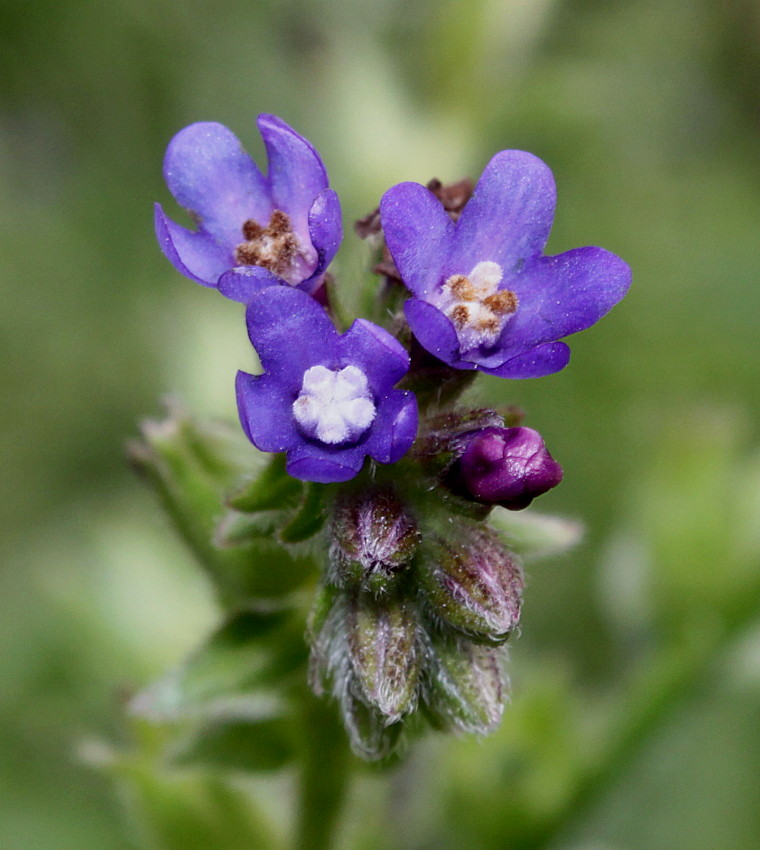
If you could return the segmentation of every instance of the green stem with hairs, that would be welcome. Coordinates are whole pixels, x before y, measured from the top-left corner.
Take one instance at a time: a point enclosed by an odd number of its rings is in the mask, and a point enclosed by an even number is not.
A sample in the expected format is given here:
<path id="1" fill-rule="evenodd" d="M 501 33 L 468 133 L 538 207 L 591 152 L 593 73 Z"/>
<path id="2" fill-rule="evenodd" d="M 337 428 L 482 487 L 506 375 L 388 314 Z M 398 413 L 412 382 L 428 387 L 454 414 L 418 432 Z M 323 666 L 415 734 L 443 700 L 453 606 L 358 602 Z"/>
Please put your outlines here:
<path id="1" fill-rule="evenodd" d="M 653 736 L 685 700 L 689 698 L 710 675 L 712 662 L 756 619 L 760 602 L 760 587 L 749 593 L 719 622 L 714 620 L 713 629 L 702 627 L 698 634 L 690 633 L 683 640 L 663 649 L 643 665 L 643 671 L 629 687 L 622 701 L 628 708 L 621 721 L 603 737 L 610 742 L 601 755 L 584 767 L 579 768 L 577 781 L 559 809 L 510 844 L 510 850 L 540 850 L 550 845 L 582 819 L 610 786 L 627 768 L 644 740 Z"/>
<path id="2" fill-rule="evenodd" d="M 293 850 L 331 850 L 333 844 L 341 810 L 348 789 L 351 757 L 346 740 L 346 736 L 333 705 L 316 697 L 305 687 L 303 691 L 301 738 L 302 765 L 299 780 L 298 808 Z"/>

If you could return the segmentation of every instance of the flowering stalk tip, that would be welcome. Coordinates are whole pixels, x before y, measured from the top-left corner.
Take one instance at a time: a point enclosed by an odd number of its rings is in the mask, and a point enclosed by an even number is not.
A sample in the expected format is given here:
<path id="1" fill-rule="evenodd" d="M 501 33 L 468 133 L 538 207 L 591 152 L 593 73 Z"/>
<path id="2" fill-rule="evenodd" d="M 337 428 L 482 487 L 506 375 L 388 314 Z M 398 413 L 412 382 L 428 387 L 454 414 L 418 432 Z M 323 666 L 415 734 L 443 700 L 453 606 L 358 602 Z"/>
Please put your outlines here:
<path id="1" fill-rule="evenodd" d="M 237 373 L 237 405 L 243 432 L 258 451 L 281 455 L 264 465 L 253 451 L 245 483 L 227 492 L 227 510 L 216 514 L 206 486 L 193 535 L 187 533 L 195 499 L 167 500 L 189 538 L 208 563 L 230 606 L 248 610 L 280 594 L 283 609 L 293 605 L 292 591 L 306 582 L 305 572 L 319 562 L 318 591 L 306 628 L 311 687 L 336 701 L 353 749 L 362 759 L 384 759 L 394 752 L 422 714 L 436 728 L 485 734 L 497 726 L 506 700 L 505 645 L 520 623 L 524 581 L 515 534 L 497 532 L 501 507 L 518 511 L 561 482 L 563 472 L 537 431 L 523 426 L 521 410 L 468 409 L 458 399 L 480 372 L 504 378 L 542 377 L 563 369 L 570 356 L 563 338 L 591 326 L 623 298 L 631 280 L 629 267 L 615 255 L 595 246 L 544 257 L 555 206 L 555 184 L 549 167 L 528 152 L 505 150 L 491 158 L 478 182 L 399 184 L 386 191 L 377 210 L 357 224 L 357 231 L 375 253 L 373 272 L 384 277 L 372 313 L 376 320 L 337 321 L 336 279 L 329 267 L 342 240 L 340 204 L 318 153 L 307 140 L 274 115 L 257 119 L 268 157 L 268 173 L 261 172 L 230 130 L 217 123 L 196 123 L 179 132 L 169 144 L 163 169 L 170 192 L 196 223 L 193 231 L 174 223 L 157 204 L 154 221 L 161 250 L 183 275 L 245 305 L 248 335 L 261 363 L 261 374 Z M 132 454 L 163 494 L 188 477 L 172 467 L 168 474 L 150 442 Z M 305 647 L 299 642 L 298 663 L 305 664 Z"/>

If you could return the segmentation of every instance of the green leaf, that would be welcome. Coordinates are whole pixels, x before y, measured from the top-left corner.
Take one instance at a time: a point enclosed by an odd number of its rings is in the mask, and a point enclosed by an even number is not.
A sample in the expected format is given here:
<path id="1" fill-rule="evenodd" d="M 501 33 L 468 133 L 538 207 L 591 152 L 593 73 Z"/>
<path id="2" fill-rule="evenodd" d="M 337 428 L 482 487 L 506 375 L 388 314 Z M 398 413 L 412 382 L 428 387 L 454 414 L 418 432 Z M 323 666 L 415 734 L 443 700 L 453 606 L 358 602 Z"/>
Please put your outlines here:
<path id="1" fill-rule="evenodd" d="M 310 483 L 306 485 L 303 500 L 294 518 L 280 531 L 280 537 L 284 542 L 293 543 L 305 540 L 317 533 L 323 526 L 326 520 L 326 515 L 323 497 L 324 485 Z"/>
<path id="2" fill-rule="evenodd" d="M 239 475 L 245 466 L 241 454 L 251 467 L 260 464 L 262 456 L 250 447 L 242 448 L 239 434 L 221 425 L 197 422 L 174 403 L 165 421 L 144 423 L 142 429 L 143 439 L 132 443 L 129 448 L 130 458 L 134 466 L 156 492 L 166 512 L 211 579 L 223 605 L 233 609 L 245 605 L 251 598 L 277 597 L 291 592 L 313 573 L 315 566 L 311 557 L 289 552 L 272 537 L 246 538 L 246 546 L 220 549 L 214 540 L 222 508 L 222 494 Z"/>
<path id="3" fill-rule="evenodd" d="M 280 510 L 296 507 L 302 497 L 303 486 L 302 482 L 290 476 L 286 471 L 284 454 L 275 454 L 263 468 L 258 476 L 246 483 L 227 497 L 227 504 L 238 511 L 250 513 L 261 511 Z"/>
<path id="4" fill-rule="evenodd" d="M 581 522 L 565 518 L 526 511 L 514 512 L 495 506 L 490 516 L 490 523 L 500 532 L 506 536 L 508 544 L 513 551 L 530 559 L 535 559 L 562 554 L 577 545 L 583 537 L 584 527 Z"/>
<path id="5" fill-rule="evenodd" d="M 222 718 L 207 722 L 180 743 L 172 757 L 172 762 L 179 766 L 198 766 L 226 771 L 271 771 L 280 769 L 294 758 L 293 733 L 288 720 L 281 717 L 272 717 L 253 721 Z"/>
<path id="6" fill-rule="evenodd" d="M 216 546 L 220 548 L 231 548 L 249 546 L 264 538 L 273 536 L 279 528 L 285 523 L 286 511 L 264 511 L 256 513 L 242 513 L 236 510 L 228 510 L 217 526 L 213 538 Z"/>
<path id="7" fill-rule="evenodd" d="M 210 636 L 206 642 L 182 664 L 133 698 L 130 707 L 132 713 L 155 722 L 202 718 L 223 711 L 227 715 L 252 717 L 273 710 L 274 701 L 263 694 L 262 689 L 280 681 L 287 673 L 305 665 L 307 653 L 303 637 L 303 624 L 300 618 L 284 610 L 270 611 L 245 611 L 237 614 Z"/>
<path id="8" fill-rule="evenodd" d="M 270 821 L 257 807 L 250 795 L 232 786 L 220 777 L 203 775 L 196 771 L 167 769 L 164 760 L 157 762 L 151 754 L 141 751 L 121 753 L 100 748 L 97 766 L 111 777 L 121 792 L 120 797 L 126 804 L 128 814 L 140 837 L 139 846 L 162 850 L 272 850 L 278 847 Z"/>
<path id="9" fill-rule="evenodd" d="M 218 551 L 219 568 L 217 576 L 225 591 L 224 599 L 231 608 L 245 607 L 252 599 L 276 601 L 300 588 L 304 583 L 314 578 L 318 571 L 318 566 L 312 553 L 286 547 L 273 537 L 253 538 L 246 547 Z"/>

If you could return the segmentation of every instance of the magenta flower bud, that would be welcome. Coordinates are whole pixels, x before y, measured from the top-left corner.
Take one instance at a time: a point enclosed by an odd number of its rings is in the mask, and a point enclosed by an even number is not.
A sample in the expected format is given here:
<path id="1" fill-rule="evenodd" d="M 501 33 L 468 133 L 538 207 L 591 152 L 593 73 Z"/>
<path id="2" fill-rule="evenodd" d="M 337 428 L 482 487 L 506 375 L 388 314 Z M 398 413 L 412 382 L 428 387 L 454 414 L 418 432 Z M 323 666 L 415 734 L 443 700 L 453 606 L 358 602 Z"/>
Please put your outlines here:
<path id="1" fill-rule="evenodd" d="M 452 479 L 457 489 L 476 501 L 488 504 L 497 504 L 512 510 L 519 510 L 528 506 L 533 499 L 559 484 L 563 476 L 562 468 L 550 455 L 540 434 L 533 429 L 522 427 L 506 428 L 488 427 L 464 436 L 467 441 L 465 450 L 452 470 Z"/>

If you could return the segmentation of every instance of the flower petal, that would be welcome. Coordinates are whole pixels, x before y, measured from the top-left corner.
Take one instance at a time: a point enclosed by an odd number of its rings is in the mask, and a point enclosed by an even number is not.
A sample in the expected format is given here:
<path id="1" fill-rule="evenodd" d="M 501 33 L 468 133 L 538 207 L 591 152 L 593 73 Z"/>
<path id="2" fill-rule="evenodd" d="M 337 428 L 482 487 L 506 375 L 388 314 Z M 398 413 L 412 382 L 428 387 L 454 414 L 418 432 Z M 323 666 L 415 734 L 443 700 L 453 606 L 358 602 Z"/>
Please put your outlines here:
<path id="1" fill-rule="evenodd" d="M 311 291 L 312 285 L 320 280 L 324 272 L 336 254 L 343 237 L 341 208 L 337 193 L 330 189 L 326 189 L 317 196 L 311 207 L 308 217 L 308 226 L 311 242 L 317 254 L 317 264 L 311 276 L 299 285 L 306 291 Z"/>
<path id="2" fill-rule="evenodd" d="M 408 182 L 396 185 L 387 191 L 380 202 L 381 219 L 386 242 L 405 285 L 419 298 L 424 298 L 442 283 L 442 272 L 454 226 L 439 200 L 428 190 L 420 184 Z"/>
<path id="3" fill-rule="evenodd" d="M 314 202 L 318 195 L 328 187 L 328 178 L 320 156 L 311 144 L 283 121 L 274 115 L 263 114 L 258 117 L 257 123 L 267 150 L 269 165 L 268 177 L 273 205 L 289 215 L 295 231 L 305 241 L 308 237 L 308 216 Z"/>
<path id="4" fill-rule="evenodd" d="M 213 122 L 201 122 L 189 126 L 180 131 L 169 144 L 164 161 L 164 175 L 168 186 L 178 203 L 194 213 L 201 221 L 202 229 L 230 251 L 242 240 L 242 226 L 246 220 L 253 219 L 262 224 L 268 222 L 272 210 L 269 185 L 251 158 L 243 149 L 238 139 L 227 127 Z"/>
<path id="5" fill-rule="evenodd" d="M 210 235 L 203 232 L 192 232 L 170 220 L 165 214 L 160 204 L 156 204 L 154 217 L 156 234 L 161 250 L 179 272 L 204 286 L 215 287 L 220 274 L 229 267 L 230 258 L 226 251 L 215 242 Z"/>
<path id="6" fill-rule="evenodd" d="M 497 262 L 508 276 L 527 260 L 541 254 L 550 232 L 556 201 L 556 189 L 551 171 L 546 164 L 530 153 L 512 150 L 501 152 L 494 156 L 484 170 L 472 196 L 466 205 L 458 222 L 445 272 L 446 277 L 454 273 L 467 274 L 481 261 Z"/>
<path id="7" fill-rule="evenodd" d="M 226 272 L 219 277 L 218 288 L 221 294 L 230 299 L 245 304 L 250 303 L 254 295 L 266 288 L 275 285 L 288 285 L 269 270 L 259 267 L 237 267 Z"/>
<path id="8" fill-rule="evenodd" d="M 570 351 L 568 346 L 560 341 L 536 346 L 520 355 L 512 358 L 499 366 L 492 368 L 480 367 L 480 371 L 505 378 L 516 379 L 544 377 L 562 370 L 569 363 Z"/>
<path id="9" fill-rule="evenodd" d="M 287 453 L 286 470 L 293 477 L 303 480 L 321 483 L 333 483 L 346 481 L 356 476 L 362 467 L 366 451 L 360 446 L 338 450 L 325 446 L 309 443 L 303 443 Z"/>
<path id="10" fill-rule="evenodd" d="M 268 375 L 254 376 L 239 370 L 236 379 L 236 390 L 238 409 L 242 427 L 251 442 L 263 452 L 279 452 L 287 450 L 301 441 L 292 412 L 293 394 L 288 392 L 285 386 Z"/>
<path id="11" fill-rule="evenodd" d="M 246 312 L 249 337 L 258 354 L 263 367 L 271 375 L 289 386 L 296 392 L 300 389 L 303 375 L 309 367 L 320 364 L 332 367 L 337 357 L 337 344 L 338 334 L 324 310 L 306 293 L 288 286 L 271 286 L 253 295 Z"/>
<path id="12" fill-rule="evenodd" d="M 527 346 L 558 339 L 592 326 L 625 296 L 631 281 L 631 271 L 627 264 L 614 254 L 596 247 L 574 249 L 558 256 L 540 258 L 509 284 L 518 296 L 519 306 L 505 333 L 504 339 L 510 348 L 519 351 Z"/>
<path id="13" fill-rule="evenodd" d="M 365 450 L 376 460 L 382 463 L 395 463 L 409 450 L 416 437 L 418 422 L 418 411 L 416 399 L 413 393 L 394 389 L 379 405 L 371 433 L 365 445 Z"/>
<path id="14" fill-rule="evenodd" d="M 405 375 L 409 367 L 409 356 L 405 348 L 386 330 L 364 319 L 357 319 L 341 337 L 338 343 L 338 350 L 342 364 L 358 366 L 366 376 L 373 389 L 387 391 Z"/>
<path id="15" fill-rule="evenodd" d="M 444 314 L 431 304 L 417 298 L 412 298 L 405 302 L 404 308 L 407 320 L 412 331 L 422 346 L 428 351 L 442 361 L 451 365 L 455 365 L 459 368 L 476 368 L 473 366 L 460 365 L 460 345 L 454 326 Z"/>

